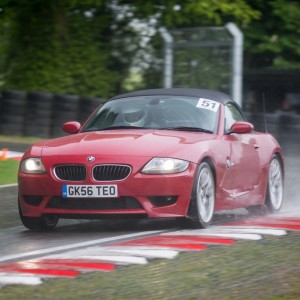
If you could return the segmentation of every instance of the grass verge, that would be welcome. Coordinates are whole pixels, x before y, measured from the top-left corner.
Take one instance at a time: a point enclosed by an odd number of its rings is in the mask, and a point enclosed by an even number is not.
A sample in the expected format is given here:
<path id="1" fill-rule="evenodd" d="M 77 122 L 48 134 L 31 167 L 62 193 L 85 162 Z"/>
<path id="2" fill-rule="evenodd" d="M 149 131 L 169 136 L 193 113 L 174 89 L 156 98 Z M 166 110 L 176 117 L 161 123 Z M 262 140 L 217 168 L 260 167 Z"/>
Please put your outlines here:
<path id="1" fill-rule="evenodd" d="M 28 137 L 12 136 L 8 136 L 0 135 L 0 141 L 3 142 L 21 143 L 30 143 L 28 144 L 34 143 L 41 140 L 41 138 L 32 137 Z"/>
<path id="2" fill-rule="evenodd" d="M 17 175 L 19 163 L 20 162 L 12 159 L 8 159 L 6 160 L 0 160 L 0 185 L 7 184 L 12 184 L 17 182 Z"/>

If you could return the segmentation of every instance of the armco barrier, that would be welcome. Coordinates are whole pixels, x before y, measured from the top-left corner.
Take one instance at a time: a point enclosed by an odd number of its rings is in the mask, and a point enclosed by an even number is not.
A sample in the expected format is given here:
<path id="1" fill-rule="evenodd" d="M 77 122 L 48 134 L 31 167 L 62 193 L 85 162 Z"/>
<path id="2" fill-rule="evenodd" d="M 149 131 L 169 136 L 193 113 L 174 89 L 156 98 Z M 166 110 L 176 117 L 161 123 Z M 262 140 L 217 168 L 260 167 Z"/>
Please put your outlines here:
<path id="1" fill-rule="evenodd" d="M 104 100 L 99 98 L 90 98 L 73 95 L 50 94 L 45 92 L 35 91 L 26 92 L 6 90 L 1 92 L 0 99 L 0 134 L 4 135 L 23 136 L 31 136 L 45 138 L 56 137 L 64 135 L 61 127 L 64 122 L 76 120 L 83 123 L 96 107 L 104 103 Z"/>

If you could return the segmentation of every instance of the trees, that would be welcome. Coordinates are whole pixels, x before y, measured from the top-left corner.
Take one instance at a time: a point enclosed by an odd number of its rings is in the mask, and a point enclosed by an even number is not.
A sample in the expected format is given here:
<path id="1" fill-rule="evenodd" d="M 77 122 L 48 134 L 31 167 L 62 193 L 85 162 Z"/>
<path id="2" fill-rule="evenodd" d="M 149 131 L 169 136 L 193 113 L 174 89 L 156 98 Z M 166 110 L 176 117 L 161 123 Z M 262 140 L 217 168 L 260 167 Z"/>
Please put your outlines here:
<path id="1" fill-rule="evenodd" d="M 245 32 L 246 58 L 246 66 L 263 67 L 267 66 L 284 67 L 299 65 L 299 51 L 300 10 L 298 1 L 288 0 L 257 1 L 243 0 L 195 0 L 191 1 L 179 0 L 58 0 L 45 1 L 41 0 L 2 0 L 0 6 L 1 41 L 0 46 L 0 65 L 1 71 L 0 84 L 5 88 L 28 90 L 43 90 L 55 93 L 66 93 L 93 96 L 107 97 L 115 93 L 124 91 L 130 68 L 135 65 L 152 71 L 144 76 L 148 86 L 155 77 L 156 69 L 150 69 L 157 39 L 157 30 L 161 25 L 169 28 L 223 25 L 228 22 L 235 22 Z M 159 84 L 154 80 L 153 85 Z"/>
<path id="2" fill-rule="evenodd" d="M 300 68 L 300 41 L 299 37 L 300 33 L 300 5 L 299 1 L 291 0 L 275 0 L 269 1 L 258 0 L 254 1 L 251 1 L 251 6 L 261 14 L 259 18 L 253 21 L 244 29 L 245 37 L 245 61 L 246 67 L 251 68 L 267 67 L 272 68 Z"/>
<path id="3" fill-rule="evenodd" d="M 6 34 L 8 42 L 6 49 L 5 63 L 3 65 L 5 77 L 4 85 L 6 88 L 26 90 L 43 90 L 58 93 L 66 93 L 93 96 L 108 96 L 114 89 L 119 75 L 110 69 L 113 62 L 110 58 L 111 46 L 110 38 L 111 34 L 110 26 L 112 18 L 112 12 L 107 7 L 105 1 L 77 1 L 73 0 L 67 1 L 54 0 L 50 1 L 37 0 L 29 1 L 24 0 L 16 1 L 8 1 L 2 12 L 6 19 L 8 28 Z"/>

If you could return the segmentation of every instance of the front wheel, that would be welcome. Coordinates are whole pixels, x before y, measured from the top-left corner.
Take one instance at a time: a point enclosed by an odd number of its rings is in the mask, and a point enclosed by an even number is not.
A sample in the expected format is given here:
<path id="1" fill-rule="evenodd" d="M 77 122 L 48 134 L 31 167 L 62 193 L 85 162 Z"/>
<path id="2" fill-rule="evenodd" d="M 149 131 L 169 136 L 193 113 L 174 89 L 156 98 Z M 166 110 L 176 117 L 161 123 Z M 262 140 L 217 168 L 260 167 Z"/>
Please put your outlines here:
<path id="1" fill-rule="evenodd" d="M 210 166 L 207 162 L 202 162 L 198 170 L 195 180 L 193 188 L 190 206 L 189 211 L 189 216 L 188 216 L 191 221 L 193 226 L 197 228 L 204 228 L 208 227 L 211 223 L 213 218 L 215 203 L 215 181 L 214 176 L 212 170 Z"/>
<path id="2" fill-rule="evenodd" d="M 283 177 L 281 161 L 277 155 L 274 155 L 272 158 L 269 169 L 268 176 L 268 183 L 267 188 L 266 199 L 265 204 L 268 211 L 272 213 L 275 212 L 279 211 L 282 205 L 283 201 Z"/>
<path id="3" fill-rule="evenodd" d="M 53 230 L 56 226 L 59 220 L 59 218 L 55 215 L 45 215 L 41 217 L 28 217 L 23 215 L 21 208 L 19 203 L 18 202 L 19 214 L 20 218 L 24 226 L 29 229 L 35 231 L 46 231 Z"/>

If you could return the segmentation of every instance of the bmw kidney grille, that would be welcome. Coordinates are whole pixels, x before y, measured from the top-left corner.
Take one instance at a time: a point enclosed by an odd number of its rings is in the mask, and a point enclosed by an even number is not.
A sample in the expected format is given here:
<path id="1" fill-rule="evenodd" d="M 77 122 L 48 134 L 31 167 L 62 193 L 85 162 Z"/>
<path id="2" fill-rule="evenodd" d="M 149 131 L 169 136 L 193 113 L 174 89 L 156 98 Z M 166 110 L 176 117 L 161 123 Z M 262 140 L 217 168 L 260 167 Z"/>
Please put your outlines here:
<path id="1" fill-rule="evenodd" d="M 108 181 L 123 180 L 128 177 L 131 171 L 131 167 L 126 165 L 98 165 L 93 168 L 93 178 L 97 181 Z"/>
<path id="2" fill-rule="evenodd" d="M 126 165 L 109 165 L 96 165 L 93 169 L 93 179 L 97 181 L 111 181 L 122 180 L 126 179 L 129 175 L 131 171 L 131 167 Z M 60 165 L 55 167 L 54 170 L 55 175 L 58 179 L 66 181 L 82 181 L 86 179 L 87 175 L 87 168 L 83 165 L 69 164 L 71 165 Z"/>
<path id="3" fill-rule="evenodd" d="M 86 179 L 87 173 L 86 167 L 83 165 L 79 165 L 72 164 L 68 165 L 64 165 L 56 166 L 54 170 L 54 172 L 57 178 L 61 180 L 72 181 L 82 181 Z"/>

